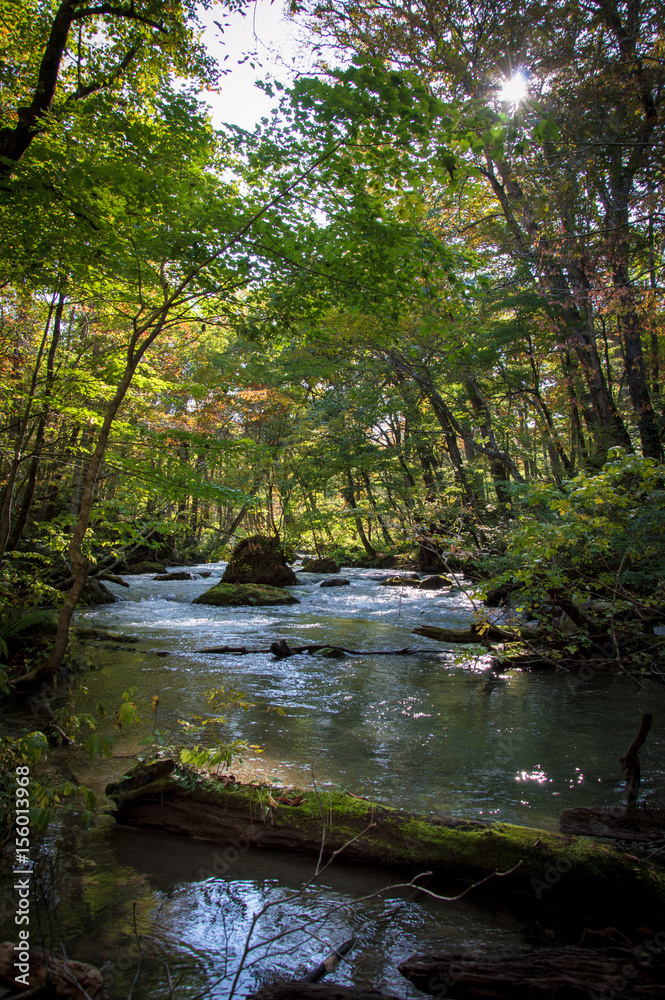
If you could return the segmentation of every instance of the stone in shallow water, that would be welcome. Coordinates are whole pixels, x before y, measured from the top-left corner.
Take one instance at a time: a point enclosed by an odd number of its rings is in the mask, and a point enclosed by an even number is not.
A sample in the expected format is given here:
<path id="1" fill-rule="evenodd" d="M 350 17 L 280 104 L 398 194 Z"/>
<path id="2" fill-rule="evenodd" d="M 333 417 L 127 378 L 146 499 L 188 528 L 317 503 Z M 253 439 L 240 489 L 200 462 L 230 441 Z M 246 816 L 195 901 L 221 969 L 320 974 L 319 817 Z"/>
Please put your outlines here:
<path id="1" fill-rule="evenodd" d="M 343 578 L 333 578 L 322 581 L 318 586 L 326 588 L 329 587 L 350 586 L 350 580 Z"/>
<path id="2" fill-rule="evenodd" d="M 226 607 L 231 606 L 258 606 L 287 605 L 301 603 L 296 597 L 279 588 L 266 585 L 252 584 L 232 584 L 220 582 L 196 598 L 192 603 Z"/>
<path id="3" fill-rule="evenodd" d="M 302 566 L 303 571 L 315 573 L 336 573 L 340 571 L 338 564 L 332 559 L 328 558 L 323 558 L 319 559 L 304 559 Z"/>
<path id="4" fill-rule="evenodd" d="M 438 590 L 454 586 L 454 582 L 449 577 L 442 575 L 433 575 L 422 580 L 419 585 L 419 589 L 426 590 Z"/>
<path id="5" fill-rule="evenodd" d="M 290 567 L 286 565 L 286 555 L 278 539 L 257 535 L 243 539 L 234 549 L 223 576 L 223 582 L 231 584 L 256 584 L 277 587 L 290 586 L 298 582 L 296 575 Z"/>

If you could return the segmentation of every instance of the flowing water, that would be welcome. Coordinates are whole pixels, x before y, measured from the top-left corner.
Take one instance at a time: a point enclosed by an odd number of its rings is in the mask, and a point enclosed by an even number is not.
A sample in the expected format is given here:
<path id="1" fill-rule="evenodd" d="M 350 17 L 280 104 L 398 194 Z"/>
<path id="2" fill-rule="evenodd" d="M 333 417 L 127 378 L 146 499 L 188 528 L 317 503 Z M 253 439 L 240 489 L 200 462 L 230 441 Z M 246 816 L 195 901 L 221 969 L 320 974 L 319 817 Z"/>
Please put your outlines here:
<path id="1" fill-rule="evenodd" d="M 115 751 L 128 759 L 76 764 L 76 777 L 98 789 L 130 767 L 143 742 L 214 744 L 221 734 L 264 748 L 262 756 L 250 750 L 244 765 L 276 782 L 340 786 L 407 809 L 451 815 L 494 818 L 557 830 L 560 811 L 574 805 L 610 805 L 622 800 L 622 779 L 617 757 L 627 748 L 645 710 L 654 713 L 655 724 L 641 755 L 644 797 L 662 803 L 665 790 L 664 741 L 665 689 L 649 681 L 639 689 L 625 675 L 578 680 L 555 674 L 493 673 L 482 655 L 461 658 L 411 631 L 419 622 L 460 627 L 473 610 L 461 589 L 443 593 L 379 586 L 377 570 L 344 570 L 352 586 L 320 589 L 320 576 L 299 572 L 300 585 L 290 589 L 302 603 L 286 607 L 225 609 L 190 604 L 224 572 L 221 564 L 202 567 L 212 578 L 173 583 L 128 576 L 129 589 L 111 585 L 120 602 L 78 613 L 78 623 L 138 637 L 139 644 L 95 644 L 96 669 L 84 675 L 74 694 L 74 709 L 91 710 L 97 702 L 113 711 L 131 688 L 142 721 L 121 733 Z M 268 902 L 237 984 L 238 995 L 278 974 L 301 975 L 355 931 L 359 942 L 334 976 L 339 982 L 378 983 L 404 996 L 421 995 L 398 976 L 396 965 L 413 951 L 511 949 L 524 944 L 520 925 L 468 898 L 456 904 L 440 903 L 397 890 L 358 903 L 387 884 L 386 873 L 338 865 L 325 872 L 318 885 L 293 894 L 312 874 L 313 860 L 252 850 L 221 856 L 213 846 L 102 823 L 78 845 L 85 862 L 68 873 L 73 898 L 61 901 L 60 920 L 76 957 L 100 964 L 115 983 L 110 996 L 126 996 L 136 972 L 138 931 L 144 949 L 133 997 L 168 997 L 168 975 L 178 998 L 229 996 L 254 913 Z M 421 655 L 349 655 L 340 661 L 302 654 L 278 661 L 270 654 L 232 655 L 197 652 L 213 644 L 262 648 L 283 637 L 292 645 L 327 643 L 363 650 L 419 647 Z M 218 714 L 206 699 L 206 691 L 237 688 L 254 707 L 230 715 L 222 729 L 207 721 Z M 150 706 L 154 695 L 161 701 L 155 713 Z"/>

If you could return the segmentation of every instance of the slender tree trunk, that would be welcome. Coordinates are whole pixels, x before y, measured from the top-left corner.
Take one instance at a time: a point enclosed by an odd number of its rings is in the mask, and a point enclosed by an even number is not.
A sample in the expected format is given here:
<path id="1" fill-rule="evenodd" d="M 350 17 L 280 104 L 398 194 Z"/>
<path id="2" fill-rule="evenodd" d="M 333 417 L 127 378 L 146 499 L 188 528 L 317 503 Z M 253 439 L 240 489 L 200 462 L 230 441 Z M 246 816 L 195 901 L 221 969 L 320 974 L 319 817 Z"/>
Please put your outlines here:
<path id="1" fill-rule="evenodd" d="M 387 529 L 382 515 L 378 512 L 376 502 L 373 493 L 369 476 L 365 470 L 362 470 L 361 473 L 369 501 L 375 511 L 384 541 L 389 545 L 394 545 L 394 541 Z"/>
<path id="2" fill-rule="evenodd" d="M 486 400 L 475 378 L 466 379 L 467 391 L 471 405 L 478 420 L 483 441 L 495 452 L 499 452 L 494 432 L 490 410 Z M 490 471 L 499 506 L 505 511 L 511 499 L 508 488 L 510 477 L 505 465 L 499 457 L 489 458 Z M 474 446 L 469 442 L 472 451 Z"/>
<path id="3" fill-rule="evenodd" d="M 643 355 L 639 318 L 635 301 L 635 290 L 630 279 L 627 267 L 623 263 L 615 269 L 614 282 L 620 301 L 618 323 L 624 349 L 626 375 L 631 400 L 640 435 L 641 449 L 644 456 L 660 461 L 662 457 L 662 449 L 647 383 Z"/>
<path id="4" fill-rule="evenodd" d="M 15 489 L 18 472 L 23 460 L 23 450 L 31 433 L 29 426 L 33 411 L 44 351 L 54 318 L 49 357 L 55 352 L 60 333 L 60 324 L 64 302 L 64 293 L 61 292 L 57 300 L 53 299 L 50 306 L 44 331 L 33 370 L 25 406 L 18 425 L 14 446 L 14 451 L 0 502 L 0 561 L 6 550 L 12 527 L 12 509 L 15 497 Z"/>
<path id="5" fill-rule="evenodd" d="M 376 557 L 377 553 L 368 538 L 360 517 L 357 511 L 358 509 L 355 494 L 355 487 L 351 471 L 347 469 L 346 475 L 348 486 L 344 493 L 345 498 L 356 514 L 354 521 L 360 539 L 367 554 L 373 558 Z"/>

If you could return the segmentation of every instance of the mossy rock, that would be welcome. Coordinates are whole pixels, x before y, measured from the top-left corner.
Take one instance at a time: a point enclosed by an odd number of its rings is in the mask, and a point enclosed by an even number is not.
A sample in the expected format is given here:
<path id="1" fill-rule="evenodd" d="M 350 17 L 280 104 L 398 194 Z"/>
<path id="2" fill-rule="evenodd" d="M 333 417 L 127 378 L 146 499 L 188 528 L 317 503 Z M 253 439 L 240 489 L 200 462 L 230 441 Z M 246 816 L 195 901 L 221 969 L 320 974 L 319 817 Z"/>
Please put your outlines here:
<path id="1" fill-rule="evenodd" d="M 103 583 L 96 579 L 88 579 L 84 585 L 79 598 L 79 604 L 86 606 L 94 606 L 106 604 L 115 603 L 117 598 Z M 71 581 L 69 581 L 64 589 L 68 589 L 71 585 Z"/>
<path id="2" fill-rule="evenodd" d="M 340 567 L 333 559 L 329 558 L 311 559 L 309 558 L 302 561 L 302 570 L 306 572 L 327 574 L 340 572 Z"/>
<path id="3" fill-rule="evenodd" d="M 223 582 L 229 584 L 259 584 L 274 587 L 283 587 L 297 584 L 298 580 L 292 569 L 286 565 L 286 555 L 278 539 L 257 535 L 243 539 L 234 549 L 222 578 Z"/>
<path id="4" fill-rule="evenodd" d="M 509 895 L 516 907 L 529 907 L 547 921 L 554 910 L 581 926 L 601 920 L 600 926 L 629 926 L 646 914 L 659 925 L 665 918 L 665 874 L 612 846 L 584 837 L 569 836 L 507 823 L 413 814 L 335 790 L 290 790 L 288 798 L 298 804 L 277 804 L 267 788 L 238 784 L 228 786 L 178 764 L 173 771 L 151 782 L 144 764 L 135 771 L 105 790 L 116 803 L 115 819 L 125 825 L 146 827 L 218 842 L 232 838 L 249 845 L 320 854 L 322 829 L 326 829 L 325 855 L 343 849 L 344 860 L 433 873 L 433 883 L 474 880 L 489 876 L 493 892 Z"/>
<path id="5" fill-rule="evenodd" d="M 301 603 L 296 597 L 286 593 L 278 587 L 254 584 L 232 584 L 220 582 L 196 598 L 192 603 L 223 607 L 287 605 Z"/>
<path id="6" fill-rule="evenodd" d="M 443 575 L 435 575 L 424 578 L 419 584 L 419 589 L 424 590 L 440 590 L 451 587 L 455 585 L 453 580 L 447 576 Z"/>
<path id="7" fill-rule="evenodd" d="M 127 571 L 130 575 L 139 575 L 154 574 L 158 573 L 162 574 L 167 572 L 166 567 L 163 563 L 144 561 L 131 566 Z"/>

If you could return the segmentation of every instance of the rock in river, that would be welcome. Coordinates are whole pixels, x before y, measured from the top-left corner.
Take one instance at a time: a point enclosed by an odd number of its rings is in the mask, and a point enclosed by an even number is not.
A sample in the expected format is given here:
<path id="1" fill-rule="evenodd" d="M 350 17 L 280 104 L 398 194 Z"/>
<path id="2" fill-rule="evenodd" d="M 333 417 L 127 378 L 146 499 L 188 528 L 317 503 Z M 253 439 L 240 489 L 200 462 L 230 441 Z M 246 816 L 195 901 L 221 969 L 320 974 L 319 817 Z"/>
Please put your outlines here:
<path id="1" fill-rule="evenodd" d="M 350 581 L 345 578 L 330 578 L 322 581 L 319 586 L 324 588 L 329 587 L 350 586 Z"/>
<path id="2" fill-rule="evenodd" d="M 308 558 L 303 560 L 302 569 L 307 572 L 318 573 L 338 573 L 340 569 L 337 563 L 332 558 L 326 558 L 314 559 Z"/>
<path id="3" fill-rule="evenodd" d="M 232 584 L 220 582 L 196 598 L 192 603 L 216 606 L 256 606 L 287 605 L 301 603 L 296 597 L 276 587 L 254 584 Z"/>
<path id="4" fill-rule="evenodd" d="M 419 589 L 424 590 L 440 590 L 454 586 L 454 581 L 448 577 L 443 575 L 433 575 L 422 580 L 419 585 Z"/>
<path id="5" fill-rule="evenodd" d="M 297 584 L 298 580 L 292 569 L 286 565 L 286 555 L 278 539 L 257 535 L 243 539 L 235 548 L 222 578 L 223 582 L 229 584 L 263 584 L 273 587 L 283 587 Z"/>

